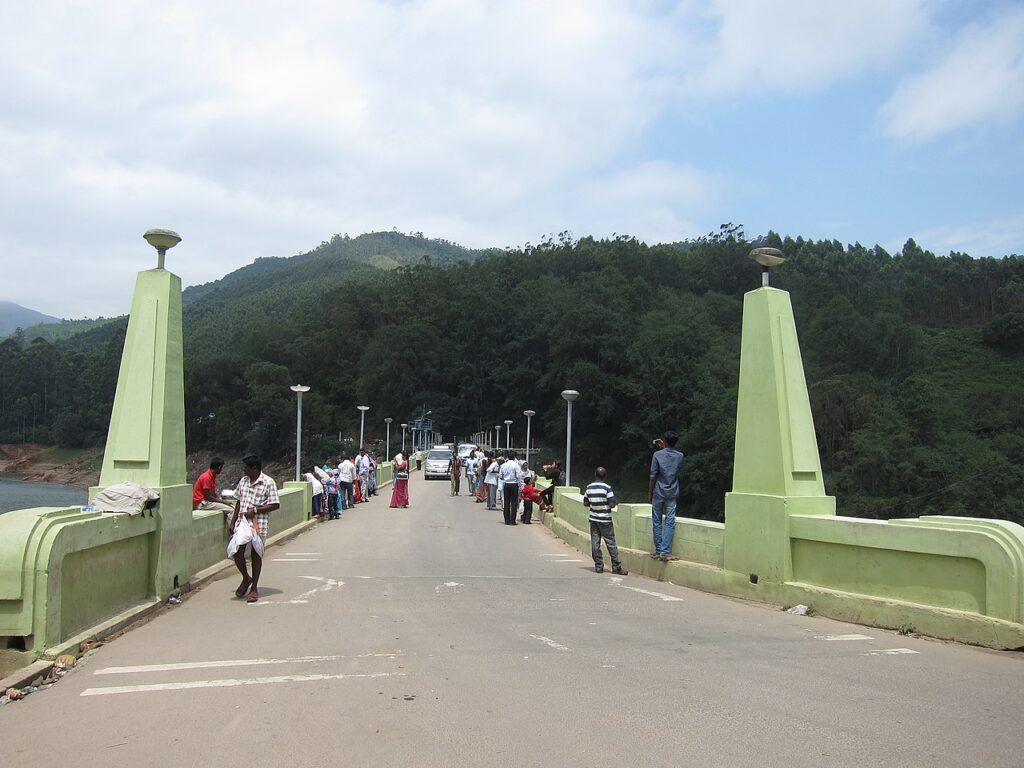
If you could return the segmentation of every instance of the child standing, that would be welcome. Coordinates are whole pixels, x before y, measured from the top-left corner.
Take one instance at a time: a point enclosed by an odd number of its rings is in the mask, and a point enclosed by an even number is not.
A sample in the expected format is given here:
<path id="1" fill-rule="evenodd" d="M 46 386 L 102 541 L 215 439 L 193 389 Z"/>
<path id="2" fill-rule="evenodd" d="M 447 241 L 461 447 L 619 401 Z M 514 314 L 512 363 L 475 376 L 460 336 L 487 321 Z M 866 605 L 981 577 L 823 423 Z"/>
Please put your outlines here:
<path id="1" fill-rule="evenodd" d="M 601 540 L 604 539 L 613 566 L 612 573 L 625 576 L 629 573 L 621 566 L 614 532 L 611 510 L 618 504 L 613 489 L 605 481 L 607 473 L 605 468 L 598 466 L 595 472 L 595 481 L 589 484 L 584 492 L 584 503 L 590 510 L 589 517 L 593 558 L 596 572 L 603 573 L 604 565 L 601 549 Z"/>

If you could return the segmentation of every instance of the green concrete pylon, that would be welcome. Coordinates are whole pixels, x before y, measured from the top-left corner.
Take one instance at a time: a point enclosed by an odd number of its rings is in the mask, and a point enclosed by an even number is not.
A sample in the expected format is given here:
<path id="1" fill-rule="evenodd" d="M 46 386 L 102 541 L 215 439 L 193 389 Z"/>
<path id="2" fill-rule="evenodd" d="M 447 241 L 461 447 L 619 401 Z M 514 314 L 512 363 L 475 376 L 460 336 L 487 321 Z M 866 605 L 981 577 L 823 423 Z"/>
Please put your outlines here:
<path id="1" fill-rule="evenodd" d="M 140 272 L 137 278 L 99 484 L 104 487 L 118 482 L 131 481 L 153 488 L 186 483 L 185 451 L 181 279 L 171 272 L 160 268 Z"/>
<path id="2" fill-rule="evenodd" d="M 835 498 L 825 494 L 815 433 L 792 307 L 788 292 L 764 286 L 745 295 L 744 302 L 733 481 L 733 490 L 725 496 L 726 535 L 724 561 L 726 569 L 751 576 L 751 580 L 781 583 L 791 578 L 788 517 L 792 514 L 835 515 Z"/>
<path id="3" fill-rule="evenodd" d="M 90 499 L 102 488 L 129 480 L 160 493 L 161 499 L 154 513 L 157 523 L 150 551 L 153 595 L 163 598 L 191 578 L 191 488 L 186 481 L 181 279 L 163 268 L 165 250 L 180 239 L 176 234 L 162 230 L 149 230 L 174 237 L 158 247 L 158 267 L 138 274 L 121 362 L 99 485 L 90 490 Z"/>

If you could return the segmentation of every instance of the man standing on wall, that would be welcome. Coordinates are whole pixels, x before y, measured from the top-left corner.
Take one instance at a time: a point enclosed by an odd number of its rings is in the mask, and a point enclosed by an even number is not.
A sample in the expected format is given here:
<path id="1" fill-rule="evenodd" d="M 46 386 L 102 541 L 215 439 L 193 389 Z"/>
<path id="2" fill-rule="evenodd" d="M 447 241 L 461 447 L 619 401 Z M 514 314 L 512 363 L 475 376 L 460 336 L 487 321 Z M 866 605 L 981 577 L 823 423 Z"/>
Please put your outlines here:
<path id="1" fill-rule="evenodd" d="M 661 561 L 678 560 L 671 552 L 674 533 L 676 509 L 679 492 L 679 477 L 684 461 L 684 454 L 675 448 L 679 437 L 677 432 L 669 430 L 654 443 L 660 447 L 653 455 L 651 464 L 648 499 L 652 507 L 654 551 L 652 557 Z"/>
<path id="2" fill-rule="evenodd" d="M 224 513 L 226 523 L 234 508 L 221 498 L 217 485 L 216 479 L 223 469 L 224 465 L 224 460 L 218 457 L 213 457 L 210 462 L 208 470 L 201 474 L 194 485 L 193 496 L 193 510 L 218 510 Z"/>
<path id="3" fill-rule="evenodd" d="M 259 536 L 266 542 L 269 537 L 269 521 L 271 512 L 279 509 L 280 503 L 275 481 L 263 473 L 261 458 L 255 455 L 249 455 L 243 458 L 243 475 L 236 488 L 236 504 L 232 527 L 237 522 L 239 515 L 243 515 L 253 523 Z M 246 601 L 252 603 L 258 600 L 258 585 L 262 567 L 262 557 L 256 552 L 255 548 L 251 546 L 238 548 L 233 558 L 242 576 L 242 581 L 235 593 L 238 598 L 246 596 Z M 245 554 L 247 549 L 251 550 L 252 572 L 251 577 L 246 569 Z"/>

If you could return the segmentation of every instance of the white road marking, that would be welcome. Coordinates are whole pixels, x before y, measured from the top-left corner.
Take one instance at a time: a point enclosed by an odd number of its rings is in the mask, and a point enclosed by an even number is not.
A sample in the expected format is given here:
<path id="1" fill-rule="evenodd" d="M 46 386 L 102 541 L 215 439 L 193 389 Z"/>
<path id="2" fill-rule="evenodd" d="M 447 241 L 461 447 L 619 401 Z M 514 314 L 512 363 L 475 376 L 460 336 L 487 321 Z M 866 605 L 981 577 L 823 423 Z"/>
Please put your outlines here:
<path id="1" fill-rule="evenodd" d="M 288 557 L 284 558 L 274 558 L 271 562 L 320 562 L 320 558 L 297 558 Z"/>
<path id="2" fill-rule="evenodd" d="M 365 678 L 376 678 L 407 675 L 406 673 L 388 672 L 353 674 L 337 674 L 294 675 L 241 679 L 226 679 L 140 685 L 99 688 L 90 688 L 83 691 L 80 696 L 92 696 L 193 689 L 200 688 L 218 688 L 296 682 L 305 682 Z"/>
<path id="3" fill-rule="evenodd" d="M 310 598 L 316 594 L 326 592 L 344 585 L 345 582 L 323 577 L 311 576 L 300 576 L 300 578 L 324 582 L 321 586 L 300 594 L 294 598 L 287 600 L 272 600 L 260 601 L 248 604 L 249 606 L 289 604 L 307 604 Z"/>
<path id="4" fill-rule="evenodd" d="M 435 593 L 439 594 L 443 591 L 450 591 L 458 594 L 460 588 L 463 584 L 456 582 L 446 582 L 435 587 Z"/>
<path id="5" fill-rule="evenodd" d="M 394 658 L 398 653 L 368 653 L 353 655 L 331 655 L 309 656 L 275 659 L 262 658 L 256 659 L 242 659 L 222 660 L 127 666 L 105 668 L 93 671 L 94 675 L 126 674 L 145 672 L 158 672 L 197 669 L 299 663 L 309 663 L 325 661 L 333 661 L 345 658 Z"/>
<path id="6" fill-rule="evenodd" d="M 530 637 L 538 640 L 555 649 L 565 651 L 569 651 L 569 648 L 547 637 L 530 634 Z"/>
<path id="7" fill-rule="evenodd" d="M 872 637 L 860 634 L 843 634 L 841 635 L 833 635 L 815 636 L 815 639 L 827 641 L 852 641 L 873 640 Z"/>
<path id="8" fill-rule="evenodd" d="M 870 656 L 891 655 L 916 654 L 920 652 L 906 648 L 894 648 L 892 649 L 885 649 L 868 652 L 862 655 Z"/>
<path id="9" fill-rule="evenodd" d="M 678 597 L 665 594 L 636 587 L 623 584 L 615 584 L 614 586 L 634 591 L 639 593 L 658 598 L 663 601 L 683 601 L 683 598 Z"/>
<path id="10" fill-rule="evenodd" d="M 315 552 L 291 552 L 289 553 L 283 553 L 284 555 L 289 556 L 319 556 L 323 553 Z"/>

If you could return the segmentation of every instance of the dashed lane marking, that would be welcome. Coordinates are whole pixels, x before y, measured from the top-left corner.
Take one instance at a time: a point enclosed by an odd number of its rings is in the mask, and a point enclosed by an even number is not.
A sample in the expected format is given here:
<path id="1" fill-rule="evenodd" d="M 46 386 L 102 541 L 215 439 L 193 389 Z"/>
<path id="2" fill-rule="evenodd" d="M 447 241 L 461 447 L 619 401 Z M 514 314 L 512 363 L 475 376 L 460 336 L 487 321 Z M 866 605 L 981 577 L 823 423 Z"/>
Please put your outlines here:
<path id="1" fill-rule="evenodd" d="M 622 579 L 612 579 L 612 586 L 630 590 L 635 592 L 654 597 L 667 602 L 682 602 L 683 598 L 673 596 L 620 583 Z"/>
<path id="2" fill-rule="evenodd" d="M 292 675 L 239 679 L 225 679 L 108 687 L 102 688 L 90 688 L 81 692 L 80 697 L 93 696 L 194 689 L 203 688 L 221 688 L 254 685 L 263 685 L 285 683 L 326 681 L 331 680 L 380 678 L 384 677 L 405 676 L 407 673 L 389 672 L 357 674 L 348 673 L 305 675 Z"/>
<path id="3" fill-rule="evenodd" d="M 839 635 L 831 635 L 815 636 L 815 639 L 827 641 L 857 641 L 872 640 L 875 638 L 861 634 L 841 634 Z"/>
<path id="4" fill-rule="evenodd" d="M 105 668 L 94 671 L 94 675 L 126 674 L 231 667 L 252 666 L 333 661 L 345 658 L 394 658 L 402 652 L 391 652 L 389 653 L 371 653 L 351 655 L 318 655 L 276 659 L 263 658 L 253 659 L 237 659 L 127 666 Z"/>
<path id="5" fill-rule="evenodd" d="M 890 649 L 885 649 L 868 652 L 862 655 L 869 656 L 896 655 L 913 654 L 917 654 L 920 652 L 907 648 L 894 648 Z"/>
<path id="6" fill-rule="evenodd" d="M 571 650 L 567 646 L 560 644 L 553 640 L 547 637 L 530 634 L 529 636 L 544 643 L 550 647 L 563 651 L 567 651 Z"/>

